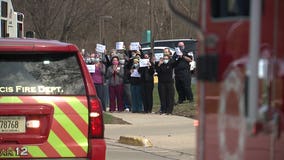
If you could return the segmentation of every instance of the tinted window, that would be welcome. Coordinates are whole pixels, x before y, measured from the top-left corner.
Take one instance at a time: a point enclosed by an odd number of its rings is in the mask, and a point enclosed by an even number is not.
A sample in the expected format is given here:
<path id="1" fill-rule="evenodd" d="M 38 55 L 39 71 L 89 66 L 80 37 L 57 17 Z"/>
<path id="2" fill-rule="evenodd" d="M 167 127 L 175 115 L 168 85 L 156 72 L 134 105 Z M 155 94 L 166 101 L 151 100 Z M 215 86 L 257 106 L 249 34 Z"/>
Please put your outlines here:
<path id="1" fill-rule="evenodd" d="M 8 13 L 8 6 L 7 2 L 2 1 L 1 4 L 1 16 L 3 17 L 7 17 Z"/>
<path id="2" fill-rule="evenodd" d="M 38 53 L 34 54 L 28 53 L 22 54 L 12 53 L 6 54 L 1 53 L 0 56 L 0 95 L 81 95 L 85 94 L 84 84 L 82 76 L 75 53 L 69 54 L 71 53 L 66 54 L 60 53 L 56 54 L 52 53 Z"/>
<path id="3" fill-rule="evenodd" d="M 156 49 L 155 48 L 154 53 L 163 53 L 163 49 Z"/>
<path id="4" fill-rule="evenodd" d="M 172 48 L 173 48 L 177 47 L 179 42 L 184 42 L 185 46 L 185 49 L 189 51 L 196 51 L 196 41 L 173 41 L 175 42 L 168 41 L 168 42 L 166 41 L 164 42 L 155 42 L 155 46 L 166 46 Z"/>
<path id="5" fill-rule="evenodd" d="M 189 51 L 196 51 L 197 46 L 195 45 L 197 45 L 197 41 L 193 40 L 158 40 L 154 42 L 154 46 L 157 47 L 157 46 L 168 47 L 173 48 L 177 47 L 179 42 L 184 42 L 185 46 L 185 49 Z M 142 48 L 145 47 L 149 47 L 150 45 L 150 43 L 143 43 L 141 44 Z"/>
<path id="6" fill-rule="evenodd" d="M 163 53 L 163 49 L 154 49 L 154 53 Z M 150 49 L 146 49 L 142 51 L 145 53 L 150 53 L 152 51 Z"/>
<path id="7" fill-rule="evenodd" d="M 24 15 L 20 13 L 18 13 L 17 16 L 17 20 L 22 22 L 24 18 Z"/>
<path id="8" fill-rule="evenodd" d="M 212 0 L 211 3 L 211 8 L 212 16 L 215 18 L 230 17 L 245 16 L 249 16 L 250 0 Z"/>
<path id="9" fill-rule="evenodd" d="M 1 37 L 7 37 L 7 31 L 6 27 L 7 25 L 7 21 L 5 20 L 1 20 Z"/>

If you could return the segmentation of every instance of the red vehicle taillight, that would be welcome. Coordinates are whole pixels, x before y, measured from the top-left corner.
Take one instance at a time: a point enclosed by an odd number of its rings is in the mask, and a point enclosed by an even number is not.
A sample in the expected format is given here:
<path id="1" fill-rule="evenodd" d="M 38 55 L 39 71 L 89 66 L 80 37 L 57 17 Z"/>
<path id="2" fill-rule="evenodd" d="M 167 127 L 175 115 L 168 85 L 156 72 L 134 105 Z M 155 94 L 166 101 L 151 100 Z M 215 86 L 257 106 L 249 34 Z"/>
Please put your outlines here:
<path id="1" fill-rule="evenodd" d="M 90 123 L 89 130 L 89 136 L 92 138 L 103 138 L 104 136 L 104 129 L 103 116 L 102 109 L 100 101 L 97 97 L 90 97 L 89 100 L 89 125 Z"/>

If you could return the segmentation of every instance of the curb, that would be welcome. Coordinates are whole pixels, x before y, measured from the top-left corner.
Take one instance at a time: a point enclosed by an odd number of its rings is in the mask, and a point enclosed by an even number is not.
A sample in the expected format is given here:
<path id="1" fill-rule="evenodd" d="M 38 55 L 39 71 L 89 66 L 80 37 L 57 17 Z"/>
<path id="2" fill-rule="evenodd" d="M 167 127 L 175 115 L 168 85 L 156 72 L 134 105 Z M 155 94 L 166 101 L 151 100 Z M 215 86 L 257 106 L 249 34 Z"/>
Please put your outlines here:
<path id="1" fill-rule="evenodd" d="M 152 147 L 153 146 L 151 142 L 147 138 L 143 137 L 133 136 L 120 136 L 119 140 L 118 141 L 119 143 L 126 144 L 130 145 L 137 146 Z"/>

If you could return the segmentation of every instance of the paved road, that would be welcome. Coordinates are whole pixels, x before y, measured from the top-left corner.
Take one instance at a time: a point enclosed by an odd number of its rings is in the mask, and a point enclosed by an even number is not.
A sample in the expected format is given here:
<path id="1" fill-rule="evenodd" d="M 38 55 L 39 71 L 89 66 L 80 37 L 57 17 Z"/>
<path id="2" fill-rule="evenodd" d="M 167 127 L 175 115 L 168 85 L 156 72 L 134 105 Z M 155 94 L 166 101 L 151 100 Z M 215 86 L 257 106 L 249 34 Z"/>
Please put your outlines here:
<path id="1" fill-rule="evenodd" d="M 114 116 L 121 118 L 126 121 L 132 124 L 130 125 L 106 124 L 105 132 L 105 136 L 107 144 L 107 160 L 134 160 L 144 160 L 148 159 L 159 160 L 191 160 L 195 159 L 195 152 L 196 144 L 195 140 L 196 134 L 195 135 L 196 129 L 193 125 L 193 119 L 177 116 L 169 115 L 147 114 L 121 113 L 110 113 Z M 122 144 L 117 142 L 120 136 L 140 136 L 150 140 L 154 147 L 133 146 Z"/>

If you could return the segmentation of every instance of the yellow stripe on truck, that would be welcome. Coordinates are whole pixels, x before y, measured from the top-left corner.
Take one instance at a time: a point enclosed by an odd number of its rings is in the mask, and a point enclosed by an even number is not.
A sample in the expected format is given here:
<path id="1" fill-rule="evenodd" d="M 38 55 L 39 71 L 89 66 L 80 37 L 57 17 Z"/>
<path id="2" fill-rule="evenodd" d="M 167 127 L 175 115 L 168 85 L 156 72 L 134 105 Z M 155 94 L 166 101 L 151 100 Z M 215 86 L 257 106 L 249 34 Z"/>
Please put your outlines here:
<path id="1" fill-rule="evenodd" d="M 54 103 L 43 97 L 35 97 L 36 100 L 41 103 L 46 103 L 52 105 L 54 108 L 55 115 L 54 117 L 58 122 L 68 133 L 75 141 L 77 144 L 81 146 L 83 150 L 87 152 L 88 148 L 88 143 L 87 138 L 69 118 L 69 117 L 65 115 L 63 111 Z M 60 144 L 55 144 L 54 148 L 56 148 L 55 146 L 59 145 Z M 74 108 L 78 107 L 77 106 L 75 107 L 71 105 Z M 88 116 L 87 114 L 84 115 Z M 59 152 L 57 149 L 56 150 Z M 48 139 L 50 139 L 49 137 Z M 69 156 L 71 156 L 70 154 Z M 73 157 L 73 154 L 72 155 Z"/>
<path id="2" fill-rule="evenodd" d="M 69 149 L 51 129 L 48 140 L 48 141 L 58 153 L 62 156 L 67 157 L 74 157 L 74 155 Z M 53 141 L 49 141 L 51 138 L 52 140 Z"/>
<path id="3" fill-rule="evenodd" d="M 29 155 L 30 153 L 32 157 L 36 156 L 37 157 L 46 157 L 45 153 L 37 146 L 27 146 L 28 148 Z M 17 103 L 23 103 L 21 99 L 19 97 L 15 96 L 2 96 L 4 97 L 0 97 L 0 103 L 12 103 L 10 104 Z M 13 156 L 13 158 L 19 157 L 17 156 Z M 5 158 L 11 158 L 10 156 L 8 157 L 8 156 Z M 4 158 L 6 157 L 2 157 L 0 158 Z"/>
<path id="4" fill-rule="evenodd" d="M 77 98 L 73 97 L 64 97 L 64 98 L 70 106 L 72 106 L 73 109 L 78 113 L 88 113 L 88 108 L 84 106 L 85 105 L 81 103 Z M 85 114 L 79 114 L 84 121 L 88 124 L 88 116 Z"/>
<path id="5" fill-rule="evenodd" d="M 22 100 L 16 96 L 2 96 L 4 97 L 0 97 L 0 103 L 22 103 Z"/>
<path id="6" fill-rule="evenodd" d="M 28 150 L 32 157 L 47 157 L 45 153 L 37 146 L 28 146 Z"/>
<path id="7" fill-rule="evenodd" d="M 54 109 L 54 118 L 61 126 L 73 139 L 75 143 L 82 148 L 83 152 L 84 150 L 87 155 L 88 147 L 88 140 L 87 135 L 85 135 L 65 113 L 54 103 L 59 99 L 64 99 L 67 104 L 73 109 L 77 116 L 80 116 L 85 123 L 88 124 L 88 108 L 76 97 L 61 97 L 37 96 L 33 96 L 33 99 L 40 103 L 44 103 L 52 105 Z M 55 131 L 56 130 L 51 129 L 49 135 L 47 142 L 57 151 L 60 156 L 65 157 L 75 157 L 74 153 L 68 148 L 68 144 L 65 144 L 60 138 Z M 47 157 L 47 153 L 38 146 L 32 145 L 26 145 L 28 148 L 28 153 L 33 157 Z M 15 96 L 2 96 L 0 99 L 0 103 L 24 103 L 19 97 Z"/>

